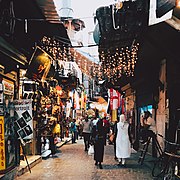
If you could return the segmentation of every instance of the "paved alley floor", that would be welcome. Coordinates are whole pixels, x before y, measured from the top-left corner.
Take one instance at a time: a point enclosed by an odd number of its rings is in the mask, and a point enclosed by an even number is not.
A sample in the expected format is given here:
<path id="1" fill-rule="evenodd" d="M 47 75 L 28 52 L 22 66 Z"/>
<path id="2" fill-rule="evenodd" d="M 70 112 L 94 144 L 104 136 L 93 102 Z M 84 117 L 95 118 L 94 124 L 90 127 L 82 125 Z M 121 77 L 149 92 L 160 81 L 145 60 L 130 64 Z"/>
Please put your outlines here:
<path id="1" fill-rule="evenodd" d="M 152 180 L 151 171 L 152 166 L 148 165 L 149 164 L 145 162 L 142 166 L 138 164 L 138 154 L 136 153 L 131 155 L 131 158 L 127 160 L 126 167 L 117 167 L 117 163 L 114 159 L 113 150 L 113 145 L 109 145 L 105 146 L 104 162 L 102 163 L 103 169 L 100 169 L 96 166 L 94 164 L 93 156 L 89 156 L 84 150 L 83 140 L 78 140 L 77 143 L 73 144 L 70 142 L 60 148 L 57 153 L 55 157 L 50 157 L 44 160 L 31 169 L 31 173 L 28 172 L 16 178 L 18 180 Z"/>

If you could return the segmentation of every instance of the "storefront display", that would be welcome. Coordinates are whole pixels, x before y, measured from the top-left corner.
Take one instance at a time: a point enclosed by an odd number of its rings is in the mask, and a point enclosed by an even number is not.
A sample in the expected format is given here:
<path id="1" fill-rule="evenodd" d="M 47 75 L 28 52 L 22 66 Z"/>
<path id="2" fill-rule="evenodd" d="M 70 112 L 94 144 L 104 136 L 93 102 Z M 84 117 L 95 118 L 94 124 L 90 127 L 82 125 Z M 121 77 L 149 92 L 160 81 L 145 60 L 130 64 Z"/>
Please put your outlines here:
<path id="1" fill-rule="evenodd" d="M 0 105 L 0 153 L 0 174 L 9 170 L 15 167 L 17 163 L 17 156 L 16 151 L 17 147 L 16 146 L 17 142 L 16 135 L 14 129 L 14 107 L 13 100 L 14 90 L 14 86 L 13 82 L 7 79 L 3 78 L 1 86 L 2 86 L 1 96 L 2 98 L 2 102 Z"/>

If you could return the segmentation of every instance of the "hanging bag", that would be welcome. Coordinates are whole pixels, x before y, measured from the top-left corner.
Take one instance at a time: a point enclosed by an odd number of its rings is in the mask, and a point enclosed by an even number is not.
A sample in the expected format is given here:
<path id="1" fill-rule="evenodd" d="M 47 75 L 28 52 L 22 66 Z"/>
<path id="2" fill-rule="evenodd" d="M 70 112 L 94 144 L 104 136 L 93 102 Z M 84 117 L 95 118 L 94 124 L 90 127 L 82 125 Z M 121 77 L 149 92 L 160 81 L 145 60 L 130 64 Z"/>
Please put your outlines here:
<path id="1" fill-rule="evenodd" d="M 92 145 L 91 144 L 88 151 L 88 155 L 93 155 L 94 153 L 94 146 Z"/>

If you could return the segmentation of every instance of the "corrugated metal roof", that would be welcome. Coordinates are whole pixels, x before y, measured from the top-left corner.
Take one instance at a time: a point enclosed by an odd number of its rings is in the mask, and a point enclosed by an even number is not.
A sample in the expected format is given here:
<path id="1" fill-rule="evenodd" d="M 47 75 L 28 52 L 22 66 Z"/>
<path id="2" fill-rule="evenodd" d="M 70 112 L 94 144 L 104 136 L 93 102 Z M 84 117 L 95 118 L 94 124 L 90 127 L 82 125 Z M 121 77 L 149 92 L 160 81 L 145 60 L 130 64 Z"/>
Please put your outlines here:
<path id="1" fill-rule="evenodd" d="M 58 20 L 60 23 L 60 18 L 58 14 L 53 0 L 36 0 L 37 3 L 39 7 L 44 15 L 47 21 L 48 20 L 52 22 L 56 22 L 57 24 Z"/>

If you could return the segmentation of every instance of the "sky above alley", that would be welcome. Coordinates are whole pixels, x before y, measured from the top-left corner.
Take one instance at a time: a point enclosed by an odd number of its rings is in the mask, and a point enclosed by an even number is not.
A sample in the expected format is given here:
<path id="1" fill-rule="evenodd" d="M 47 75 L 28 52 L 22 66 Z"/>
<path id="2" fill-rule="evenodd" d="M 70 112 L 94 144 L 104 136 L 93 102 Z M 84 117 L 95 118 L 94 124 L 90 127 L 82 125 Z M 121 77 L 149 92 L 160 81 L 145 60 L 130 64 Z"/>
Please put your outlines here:
<path id="1" fill-rule="evenodd" d="M 83 20 L 86 24 L 86 29 L 89 31 L 94 30 L 93 16 L 98 8 L 100 7 L 109 5 L 114 3 L 118 0 L 54 0 L 55 4 L 57 8 L 58 13 L 60 14 L 62 9 L 62 6 L 65 4 L 71 8 L 73 9 L 73 10 L 72 14 L 73 18 L 78 18 Z"/>
<path id="2" fill-rule="evenodd" d="M 61 10 L 63 3 L 63 1 L 66 1 L 65 3 L 69 5 L 73 10 L 72 12 L 71 10 L 71 14 L 73 18 L 77 18 L 83 20 L 85 24 L 85 27 L 82 32 L 78 32 L 78 34 L 79 38 L 83 39 L 83 44 L 85 47 L 83 48 L 79 48 L 79 50 L 86 52 L 95 58 L 98 58 L 98 47 L 96 46 L 92 47 L 88 47 L 86 46 L 94 44 L 95 46 L 95 43 L 93 39 L 93 32 L 95 27 L 94 18 L 96 11 L 99 7 L 106 6 L 107 6 L 117 1 L 115 0 L 74 0 L 70 0 L 68 4 L 67 1 L 67 0 L 54 0 L 58 11 L 62 11 Z M 61 12 L 59 12 L 60 15 Z"/>

